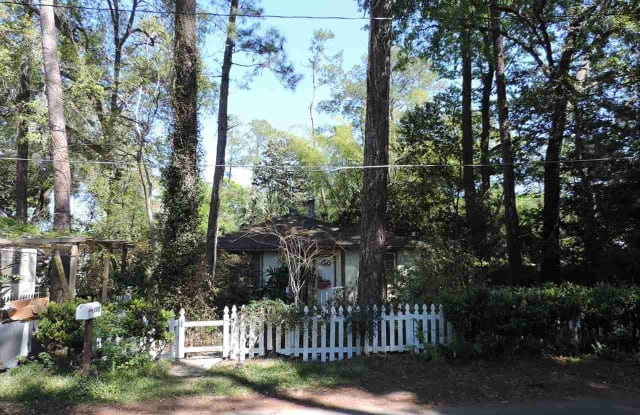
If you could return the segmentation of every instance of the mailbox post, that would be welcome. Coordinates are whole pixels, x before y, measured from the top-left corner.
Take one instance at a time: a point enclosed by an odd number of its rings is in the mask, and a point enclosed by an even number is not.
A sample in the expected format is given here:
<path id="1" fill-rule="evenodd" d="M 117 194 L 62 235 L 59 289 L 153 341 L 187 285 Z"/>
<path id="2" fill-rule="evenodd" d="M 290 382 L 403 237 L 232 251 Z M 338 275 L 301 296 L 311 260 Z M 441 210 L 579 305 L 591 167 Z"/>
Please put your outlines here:
<path id="1" fill-rule="evenodd" d="M 82 368 L 82 372 L 85 377 L 89 374 L 92 354 L 92 341 L 93 319 L 97 317 L 101 316 L 101 304 L 98 302 L 92 302 L 90 303 L 80 304 L 76 310 L 76 320 L 84 320 L 85 322 L 84 328 L 83 345 Z"/>

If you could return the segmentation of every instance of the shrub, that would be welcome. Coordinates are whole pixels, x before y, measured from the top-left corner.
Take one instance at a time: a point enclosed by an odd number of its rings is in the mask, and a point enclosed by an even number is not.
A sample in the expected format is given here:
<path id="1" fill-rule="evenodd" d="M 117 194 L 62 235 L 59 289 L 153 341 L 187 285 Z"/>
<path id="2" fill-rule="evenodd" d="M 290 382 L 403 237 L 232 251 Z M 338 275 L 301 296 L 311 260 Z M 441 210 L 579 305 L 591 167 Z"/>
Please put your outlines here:
<path id="1" fill-rule="evenodd" d="M 82 348 L 84 327 L 83 329 L 83 322 L 75 319 L 75 311 L 77 306 L 87 301 L 77 300 L 74 301 L 67 301 L 61 304 L 50 302 L 47 308 L 40 316 L 37 330 L 34 335 L 35 340 L 39 342 L 48 352 L 66 359 L 69 359 L 72 364 L 78 358 Z"/>
<path id="2" fill-rule="evenodd" d="M 96 354 L 99 358 L 100 366 L 110 368 L 111 370 L 129 367 L 141 367 L 146 365 L 151 361 L 150 348 L 157 341 L 169 342 L 172 334 L 168 330 L 169 320 L 173 314 L 163 309 L 158 305 L 142 298 L 134 298 L 129 301 L 109 304 L 106 311 L 101 318 L 96 320 L 98 323 L 94 332 L 95 336 L 104 339 L 112 339 L 116 337 L 123 339 L 119 343 L 111 342 L 104 342 Z"/>
<path id="3" fill-rule="evenodd" d="M 256 284 L 251 263 L 251 257 L 247 255 L 241 255 L 222 252 L 219 256 L 216 263 L 215 286 L 215 304 L 218 310 L 220 310 L 227 306 L 244 304 L 248 304 L 253 298 Z"/>
<path id="4" fill-rule="evenodd" d="M 94 338 L 109 339 L 124 339 L 119 343 L 103 341 L 100 349 L 93 349 L 101 367 L 115 368 L 145 365 L 150 360 L 149 349 L 155 341 L 171 341 L 171 335 L 168 331 L 168 322 L 173 314 L 163 309 L 158 305 L 138 297 L 126 302 L 103 305 L 101 316 L 94 321 Z M 84 322 L 75 319 L 75 308 L 86 300 L 76 300 L 58 304 L 52 302 L 40 316 L 38 328 L 34 336 L 36 340 L 42 344 L 49 354 L 48 359 L 55 357 L 59 364 L 77 365 L 82 350 L 84 327 Z"/>
<path id="5" fill-rule="evenodd" d="M 399 267 L 399 269 L 388 276 L 390 288 L 389 297 L 400 303 L 431 302 L 433 297 L 444 291 L 450 291 L 458 292 L 470 287 L 484 286 L 484 280 L 480 277 L 469 277 L 475 274 L 475 257 L 453 240 L 446 243 L 434 241 L 427 249 L 416 251 L 417 255 L 412 265 Z"/>
<path id="6" fill-rule="evenodd" d="M 640 288 L 586 287 L 564 284 L 559 286 L 550 284 L 539 288 L 503 288 L 490 290 L 482 288 L 468 289 L 461 293 L 446 294 L 441 297 L 447 319 L 452 322 L 456 337 L 456 355 L 468 358 L 481 357 L 492 357 L 508 354 L 551 352 L 566 353 L 591 351 L 594 344 L 621 352 L 640 351 L 640 339 L 638 333 L 640 326 Z M 580 323 L 579 337 L 568 328 L 571 321 Z"/>

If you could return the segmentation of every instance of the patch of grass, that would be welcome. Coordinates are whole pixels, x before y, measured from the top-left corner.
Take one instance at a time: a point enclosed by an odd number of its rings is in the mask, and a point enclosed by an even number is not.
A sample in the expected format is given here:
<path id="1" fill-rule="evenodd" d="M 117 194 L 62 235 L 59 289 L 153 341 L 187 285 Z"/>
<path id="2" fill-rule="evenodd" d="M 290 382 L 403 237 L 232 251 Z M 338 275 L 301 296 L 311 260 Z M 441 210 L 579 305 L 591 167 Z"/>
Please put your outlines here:
<path id="1" fill-rule="evenodd" d="M 108 372 L 90 376 L 85 378 L 75 371 L 64 372 L 46 368 L 36 363 L 30 363 L 0 375 L 0 401 L 18 403 L 66 402 L 73 403 L 124 403 L 140 401 L 147 401 L 184 396 L 190 396 L 206 394 L 230 396 L 242 392 L 230 380 L 211 378 L 196 382 L 172 376 L 168 373 L 168 365 L 161 363 L 152 364 L 144 369 Z"/>
<path id="2" fill-rule="evenodd" d="M 167 363 L 155 363 L 143 369 L 99 373 L 85 378 L 76 371 L 63 371 L 51 369 L 37 363 L 29 363 L 0 375 L 0 401 L 25 404 L 50 402 L 89 403 L 109 403 L 122 404 L 130 402 L 149 401 L 174 397 L 204 395 L 235 396 L 252 392 L 282 392 L 288 390 L 311 390 L 321 388 L 332 388 L 355 383 L 369 373 L 364 359 L 330 364 L 308 363 L 278 359 L 252 361 L 238 367 L 234 363 L 223 364 L 214 368 L 199 378 L 189 379 L 170 375 Z"/>
<path id="3" fill-rule="evenodd" d="M 260 361 L 251 361 L 239 367 L 227 364 L 216 367 L 209 371 L 208 375 L 212 377 L 229 379 L 238 385 L 260 392 L 270 391 L 301 390 L 310 390 L 320 388 L 333 388 L 352 384 L 367 376 L 369 372 L 365 358 L 332 363 L 321 363 L 292 361 L 281 359 L 271 359 Z"/>
<path id="4" fill-rule="evenodd" d="M 37 363 L 29 363 L 0 375 L 0 401 L 17 403 L 46 402 L 93 403 L 123 403 L 139 401 L 150 401 L 164 398 L 203 395 L 233 396 L 254 391 L 262 392 L 298 389 L 330 388 L 345 385 L 365 375 L 367 371 L 366 366 L 362 360 L 332 364 L 307 363 L 274 359 L 275 360 L 253 361 L 239 367 L 232 364 L 224 364 L 210 371 L 200 378 L 188 379 L 173 376 L 169 374 L 167 363 L 156 363 L 142 369 L 106 372 L 84 378 L 77 371 L 64 371 L 51 369 Z"/>

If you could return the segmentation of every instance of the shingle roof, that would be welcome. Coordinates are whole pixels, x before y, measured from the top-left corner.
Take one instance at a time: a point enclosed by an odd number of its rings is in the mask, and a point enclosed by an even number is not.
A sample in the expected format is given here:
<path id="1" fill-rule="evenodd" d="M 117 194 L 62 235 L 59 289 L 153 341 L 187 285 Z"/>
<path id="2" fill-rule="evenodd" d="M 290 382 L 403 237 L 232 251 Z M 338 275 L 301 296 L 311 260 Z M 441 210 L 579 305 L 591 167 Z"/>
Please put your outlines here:
<path id="1" fill-rule="evenodd" d="M 218 240 L 218 249 L 229 251 L 278 251 L 278 237 L 273 233 L 276 229 L 279 234 L 295 234 L 316 239 L 321 248 L 333 248 L 337 246 L 345 249 L 350 248 L 356 248 L 360 246 L 360 225 L 340 226 L 327 222 L 316 220 L 297 214 L 291 214 L 242 229 L 238 231 L 221 236 Z M 386 236 L 388 248 L 399 248 L 406 247 L 417 241 L 415 238 L 399 236 L 387 231 Z"/>

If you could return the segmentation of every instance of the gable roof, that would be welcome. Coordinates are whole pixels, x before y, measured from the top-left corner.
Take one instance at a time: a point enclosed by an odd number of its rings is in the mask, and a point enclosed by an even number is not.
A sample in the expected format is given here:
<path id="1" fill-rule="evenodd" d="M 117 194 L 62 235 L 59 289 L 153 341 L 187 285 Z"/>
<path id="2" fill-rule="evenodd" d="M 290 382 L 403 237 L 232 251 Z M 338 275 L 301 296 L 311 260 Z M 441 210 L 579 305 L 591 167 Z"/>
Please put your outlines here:
<path id="1" fill-rule="evenodd" d="M 341 226 L 327 222 L 316 220 L 297 214 L 289 214 L 272 220 L 244 228 L 236 232 L 226 234 L 218 238 L 218 249 L 228 251 L 277 251 L 279 246 L 278 237 L 273 233 L 276 229 L 279 234 L 295 234 L 315 239 L 321 248 L 332 248 L 339 247 L 345 249 L 351 249 L 360 247 L 360 225 Z M 387 248 L 401 248 L 406 247 L 417 241 L 415 238 L 399 236 L 386 231 Z"/>

